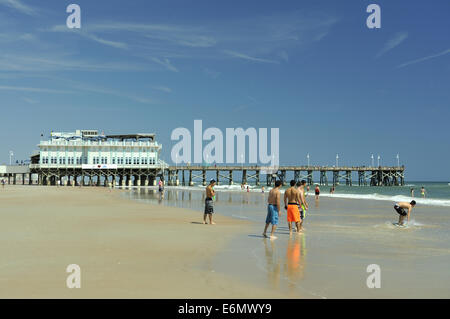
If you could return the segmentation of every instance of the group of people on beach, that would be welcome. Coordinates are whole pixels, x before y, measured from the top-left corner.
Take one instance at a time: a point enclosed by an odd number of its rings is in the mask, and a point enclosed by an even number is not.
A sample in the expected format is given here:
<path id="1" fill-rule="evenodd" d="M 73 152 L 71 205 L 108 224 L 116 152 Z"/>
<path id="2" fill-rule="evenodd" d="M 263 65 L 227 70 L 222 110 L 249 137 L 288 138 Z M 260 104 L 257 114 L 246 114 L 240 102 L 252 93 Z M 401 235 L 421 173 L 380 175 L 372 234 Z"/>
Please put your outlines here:
<path id="1" fill-rule="evenodd" d="M 294 223 L 296 233 L 300 233 L 304 231 L 303 223 L 306 216 L 306 212 L 309 208 L 306 200 L 308 187 L 305 180 L 299 181 L 291 180 L 289 188 L 285 190 L 283 198 L 284 208 L 287 212 L 287 220 L 290 234 L 293 230 L 292 224 Z M 267 212 L 264 230 L 262 234 L 264 238 L 277 239 L 274 234 L 281 216 L 281 194 L 280 190 L 282 186 L 282 182 L 277 180 L 274 187 L 269 191 L 268 200 Z M 213 204 L 215 199 L 215 192 L 214 187 L 216 182 L 213 178 L 206 188 L 205 209 L 204 208 L 203 224 L 207 224 L 207 220 L 209 217 L 209 224 L 214 224 L 212 216 L 214 212 L 214 208 Z M 399 202 L 394 205 L 394 210 L 400 215 L 398 225 L 403 226 L 406 218 L 409 223 L 411 211 L 416 205 L 415 199 L 410 202 Z M 315 197 L 317 201 L 320 194 L 320 188 L 316 184 L 315 193 Z M 266 235 L 270 225 L 272 225 L 270 235 Z M 334 193 L 334 186 L 331 192 Z"/>
<path id="2" fill-rule="evenodd" d="M 308 208 L 308 204 L 306 200 L 307 192 L 306 185 L 306 181 L 304 180 L 297 182 L 294 180 L 290 180 L 290 186 L 284 193 L 283 201 L 285 210 L 287 211 L 287 220 L 290 234 L 293 230 L 292 223 L 295 223 L 295 231 L 300 234 L 303 230 L 303 222 Z M 276 239 L 274 233 L 277 227 L 279 218 L 281 215 L 281 196 L 280 189 L 282 185 L 282 181 L 276 180 L 274 188 L 270 190 L 268 198 L 268 209 L 266 219 L 266 224 L 262 235 L 266 238 Z M 270 225 L 272 225 L 270 236 L 267 235 L 267 231 Z"/>

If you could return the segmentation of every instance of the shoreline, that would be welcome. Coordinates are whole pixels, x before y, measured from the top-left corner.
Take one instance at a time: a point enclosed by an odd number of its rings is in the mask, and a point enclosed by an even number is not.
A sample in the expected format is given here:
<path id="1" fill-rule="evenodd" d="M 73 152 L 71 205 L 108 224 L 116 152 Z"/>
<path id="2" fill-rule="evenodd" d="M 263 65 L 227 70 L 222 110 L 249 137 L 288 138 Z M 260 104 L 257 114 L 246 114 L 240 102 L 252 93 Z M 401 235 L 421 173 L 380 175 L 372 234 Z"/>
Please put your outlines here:
<path id="1" fill-rule="evenodd" d="M 450 199 L 413 197 L 407 196 L 401 194 L 393 195 L 386 195 L 375 193 L 362 194 L 350 193 L 337 193 L 331 194 L 327 192 L 321 192 L 320 197 L 330 199 L 334 198 L 339 199 L 358 200 L 362 200 L 366 201 L 369 200 L 385 202 L 393 202 L 405 201 L 410 202 L 413 198 L 419 205 L 439 207 L 450 207 Z M 203 186 L 165 186 L 165 190 L 186 191 L 204 192 Z M 154 186 L 127 186 L 123 187 L 115 187 L 118 189 L 127 191 L 132 190 L 146 189 L 151 190 L 158 190 L 158 188 Z M 246 191 L 239 189 L 233 189 L 221 188 L 216 186 L 216 191 L 222 193 L 243 194 L 247 194 Z M 267 194 L 271 188 L 267 188 L 264 193 L 259 190 L 252 189 L 249 193 L 253 194 Z M 315 194 L 311 191 L 307 193 L 309 200 L 314 198 Z M 284 194 L 284 188 L 279 191 Z"/>

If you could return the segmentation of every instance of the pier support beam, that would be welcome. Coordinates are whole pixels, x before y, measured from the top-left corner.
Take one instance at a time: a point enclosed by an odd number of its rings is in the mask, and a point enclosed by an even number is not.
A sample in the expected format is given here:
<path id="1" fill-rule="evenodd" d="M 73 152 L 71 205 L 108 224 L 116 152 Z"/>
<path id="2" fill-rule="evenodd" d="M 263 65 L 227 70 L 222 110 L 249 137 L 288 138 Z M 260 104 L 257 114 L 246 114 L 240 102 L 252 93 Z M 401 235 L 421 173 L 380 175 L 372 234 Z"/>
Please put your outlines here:
<path id="1" fill-rule="evenodd" d="M 206 181 L 206 170 L 203 170 L 202 173 L 203 186 L 206 186 L 207 182 Z"/>
<path id="2" fill-rule="evenodd" d="M 194 184 L 192 178 L 192 170 L 189 170 L 189 186 L 193 186 Z"/>
<path id="3" fill-rule="evenodd" d="M 243 184 L 247 184 L 247 171 L 245 168 L 242 172 L 242 182 Z"/>

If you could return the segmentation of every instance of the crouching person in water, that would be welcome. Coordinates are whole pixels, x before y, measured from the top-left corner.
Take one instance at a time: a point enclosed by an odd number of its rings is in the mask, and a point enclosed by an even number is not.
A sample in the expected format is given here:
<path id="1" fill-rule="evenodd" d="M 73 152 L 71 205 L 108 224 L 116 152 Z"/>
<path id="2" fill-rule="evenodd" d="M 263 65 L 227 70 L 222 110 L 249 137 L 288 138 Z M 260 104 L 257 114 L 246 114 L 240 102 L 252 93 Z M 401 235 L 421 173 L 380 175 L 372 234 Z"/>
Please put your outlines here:
<path id="1" fill-rule="evenodd" d="M 280 205 L 280 189 L 282 185 L 281 181 L 277 180 L 275 183 L 275 187 L 269 192 L 268 201 L 268 210 L 266 220 L 266 224 L 264 230 L 263 235 L 266 239 L 269 236 L 265 235 L 270 224 L 272 224 L 270 239 L 277 239 L 274 235 L 275 230 L 278 224 L 278 220 L 281 214 Z"/>
<path id="2" fill-rule="evenodd" d="M 394 208 L 396 212 L 400 215 L 398 224 L 400 225 L 404 225 L 404 220 L 406 216 L 407 218 L 408 223 L 410 219 L 410 214 L 413 208 L 415 207 L 416 203 L 413 199 L 410 203 L 406 202 L 399 202 L 394 205 Z"/>

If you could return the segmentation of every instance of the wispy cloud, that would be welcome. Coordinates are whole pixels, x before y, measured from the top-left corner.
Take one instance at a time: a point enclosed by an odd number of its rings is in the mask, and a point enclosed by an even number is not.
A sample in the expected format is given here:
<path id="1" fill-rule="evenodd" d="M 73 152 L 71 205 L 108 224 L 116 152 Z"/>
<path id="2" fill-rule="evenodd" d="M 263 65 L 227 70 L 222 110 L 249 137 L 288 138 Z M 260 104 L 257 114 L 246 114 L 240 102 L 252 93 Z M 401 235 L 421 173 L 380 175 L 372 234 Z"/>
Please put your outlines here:
<path id="1" fill-rule="evenodd" d="M 385 43 L 384 47 L 380 50 L 376 56 L 377 58 L 381 56 L 389 51 L 393 49 L 399 45 L 403 42 L 408 38 L 408 33 L 406 32 L 398 32 L 390 39 Z"/>
<path id="2" fill-rule="evenodd" d="M 171 93 L 172 91 L 172 89 L 168 87 L 162 86 L 152 86 L 151 88 L 155 90 L 167 93 Z"/>
<path id="3" fill-rule="evenodd" d="M 53 79 L 58 82 L 63 83 L 67 86 L 73 91 L 78 91 L 89 92 L 102 95 L 114 96 L 126 99 L 143 104 L 154 104 L 159 102 L 154 99 L 148 97 L 144 97 L 134 94 L 130 94 L 116 89 L 112 89 L 98 86 L 94 84 L 90 83 L 83 83 L 76 81 L 58 77 L 54 77 Z"/>
<path id="4" fill-rule="evenodd" d="M 203 73 L 207 76 L 213 79 L 217 79 L 221 74 L 221 72 L 216 71 L 209 68 L 203 68 Z"/>
<path id="5" fill-rule="evenodd" d="M 397 66 L 397 68 L 401 68 L 406 66 L 418 63 L 431 59 L 446 55 L 446 54 L 450 53 L 450 49 L 448 49 L 446 50 L 441 52 L 433 55 L 431 55 L 421 58 L 404 63 Z"/>
<path id="6" fill-rule="evenodd" d="M 199 27 L 184 25 L 154 24 L 117 23 L 116 21 L 111 23 L 105 23 L 90 25 L 86 27 L 89 32 L 110 32 L 112 31 L 124 33 L 134 33 L 151 39 L 174 44 L 180 46 L 205 48 L 214 46 L 217 41 L 213 36 L 209 35 L 209 31 L 203 27 Z"/>
<path id="7" fill-rule="evenodd" d="M 297 11 L 293 12 L 254 17 L 232 21 L 219 21 L 213 24 L 194 25 L 172 24 L 151 24 L 115 21 L 106 21 L 93 24 L 84 24 L 82 31 L 76 31 L 79 35 L 101 44 L 119 49 L 126 49 L 135 57 L 143 58 L 160 65 L 173 72 L 179 71 L 172 62 L 176 59 L 181 58 L 185 59 L 214 60 L 232 57 L 238 59 L 262 63 L 277 63 L 289 61 L 289 55 L 293 50 L 304 49 L 318 41 L 331 32 L 333 27 L 339 20 L 335 17 L 320 13 L 305 13 Z M 59 25 L 40 31 L 60 32 L 69 32 L 65 26 Z"/>
<path id="8" fill-rule="evenodd" d="M 57 25 L 52 27 L 47 31 L 56 32 L 60 32 L 76 34 L 85 38 L 104 45 L 120 49 L 128 49 L 128 45 L 124 42 L 108 40 L 100 37 L 94 34 L 88 32 L 84 29 L 70 29 L 68 28 L 64 25 Z"/>
<path id="9" fill-rule="evenodd" d="M 246 54 L 228 50 L 224 50 L 223 52 L 228 55 L 232 57 L 238 58 L 255 62 L 268 63 L 273 63 L 277 64 L 279 63 L 278 61 L 260 58 L 250 56 Z"/>
<path id="10" fill-rule="evenodd" d="M 37 100 L 25 97 L 22 97 L 22 100 L 30 104 L 35 104 L 39 102 Z"/>
<path id="11" fill-rule="evenodd" d="M 21 1 L 17 0 L 0 0 L 0 5 L 3 5 L 9 7 L 22 13 L 28 15 L 36 15 L 38 12 L 38 10 L 30 6 L 23 4 Z"/>
<path id="12" fill-rule="evenodd" d="M 31 92 L 36 93 L 45 93 L 64 94 L 69 94 L 74 93 L 73 91 L 59 90 L 50 89 L 42 88 L 28 87 L 8 86 L 4 86 L 0 85 L 0 90 L 11 91 Z"/>
<path id="13" fill-rule="evenodd" d="M 169 70 L 173 72 L 179 72 L 179 70 L 174 66 L 173 66 L 169 60 L 170 59 L 165 58 L 161 58 L 161 59 L 155 57 L 151 57 L 150 60 L 158 64 L 163 66 Z"/>
<path id="14" fill-rule="evenodd" d="M 148 69 L 148 67 L 144 65 L 139 65 L 127 62 L 100 62 L 80 60 L 69 56 L 56 56 L 48 54 L 41 54 L 41 57 L 7 54 L 0 54 L 0 71 L 33 72 L 43 72 L 62 71 L 73 70 L 94 72 L 99 71 L 140 71 Z"/>
<path id="15" fill-rule="evenodd" d="M 283 60 L 286 62 L 290 61 L 289 60 L 289 57 L 286 51 L 282 51 L 278 53 L 278 56 Z"/>

